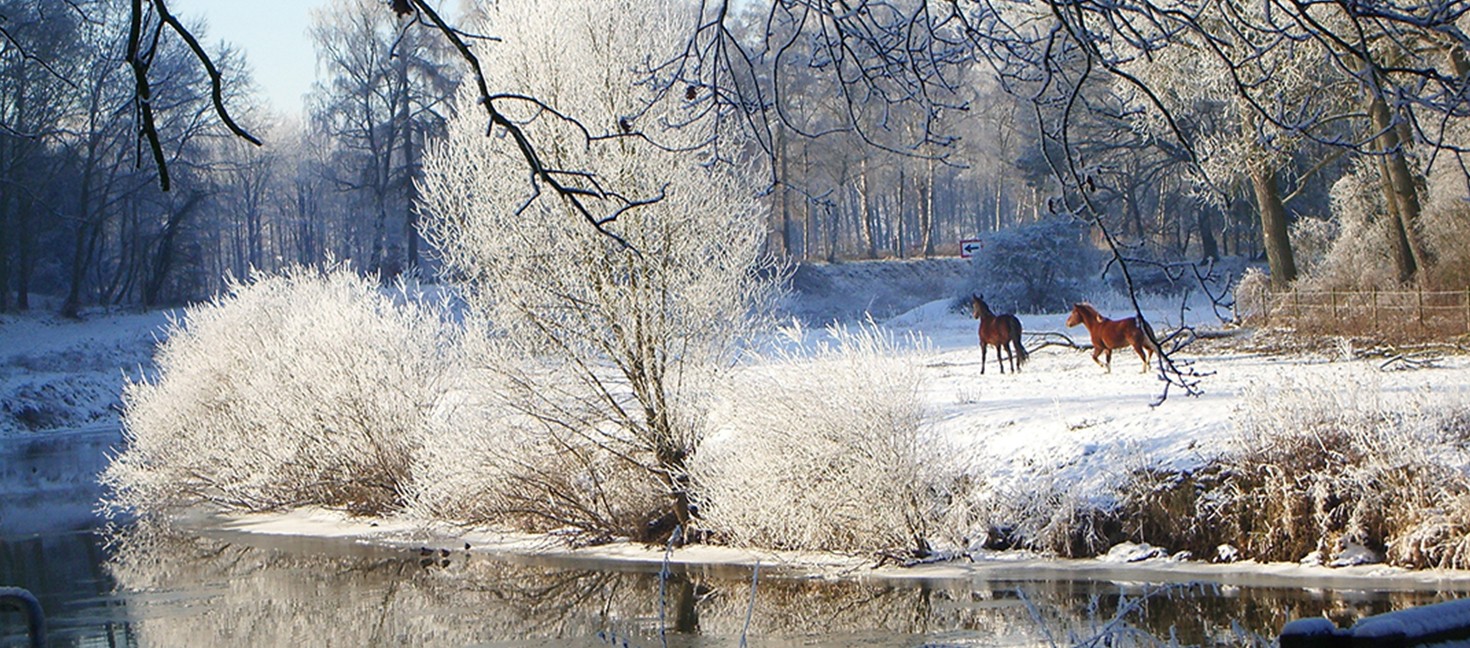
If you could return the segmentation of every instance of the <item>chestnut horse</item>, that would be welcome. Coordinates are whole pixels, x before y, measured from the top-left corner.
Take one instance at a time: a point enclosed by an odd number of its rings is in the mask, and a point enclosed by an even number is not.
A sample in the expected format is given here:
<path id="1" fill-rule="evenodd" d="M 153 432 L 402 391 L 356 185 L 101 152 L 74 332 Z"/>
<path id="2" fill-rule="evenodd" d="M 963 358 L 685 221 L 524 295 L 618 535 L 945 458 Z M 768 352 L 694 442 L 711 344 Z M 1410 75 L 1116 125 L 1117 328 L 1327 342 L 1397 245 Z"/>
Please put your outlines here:
<path id="1" fill-rule="evenodd" d="M 1082 323 L 1089 332 L 1093 346 L 1092 359 L 1110 373 L 1112 350 L 1131 346 L 1143 361 L 1143 372 L 1148 372 L 1150 356 L 1160 351 L 1153 339 L 1153 331 L 1145 320 L 1140 327 L 1138 318 L 1134 317 L 1118 320 L 1112 320 L 1102 316 L 1092 305 L 1085 303 L 1076 303 L 1066 323 L 1067 328 Z M 1105 354 L 1106 364 L 1098 360 L 1099 354 Z"/>
<path id="2" fill-rule="evenodd" d="M 1013 373 L 1018 371 L 1029 357 L 1021 341 L 1022 327 L 1017 317 L 1013 314 L 994 314 L 980 294 L 974 294 L 971 299 L 972 317 L 980 320 L 978 331 L 982 353 L 981 374 L 984 370 L 988 345 L 996 347 L 997 359 L 1002 375 L 1005 371 L 1005 363 L 1002 349 L 1011 348 L 1010 357 Z"/>

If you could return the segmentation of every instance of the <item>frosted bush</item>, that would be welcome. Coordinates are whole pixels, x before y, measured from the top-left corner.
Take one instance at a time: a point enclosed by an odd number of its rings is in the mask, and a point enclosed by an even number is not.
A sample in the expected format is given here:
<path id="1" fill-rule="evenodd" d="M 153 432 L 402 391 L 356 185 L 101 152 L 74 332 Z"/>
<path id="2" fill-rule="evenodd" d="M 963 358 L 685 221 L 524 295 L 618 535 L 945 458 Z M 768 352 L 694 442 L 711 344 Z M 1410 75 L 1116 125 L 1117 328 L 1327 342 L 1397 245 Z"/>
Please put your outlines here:
<path id="1" fill-rule="evenodd" d="M 126 447 L 102 475 L 113 507 L 153 513 L 204 502 L 237 509 L 257 510 L 309 504 L 345 507 L 356 512 L 381 512 L 398 506 L 408 478 L 411 458 L 425 431 L 430 410 L 454 357 L 452 329 L 442 325 L 440 309 L 385 295 L 376 282 L 340 268 L 327 272 L 299 269 L 229 285 L 226 295 L 188 309 L 171 324 L 156 354 L 157 378 L 125 385 L 123 419 Z"/>
<path id="2" fill-rule="evenodd" d="M 1334 183 L 1330 193 L 1337 234 L 1320 260 L 1307 266 L 1311 274 L 1303 273 L 1298 287 L 1306 290 L 1387 289 L 1397 286 L 1396 272 L 1388 255 L 1390 235 L 1386 208 L 1375 157 L 1355 164 L 1354 169 Z"/>
<path id="3" fill-rule="evenodd" d="M 951 449 L 927 427 L 921 402 L 919 371 L 912 356 L 901 351 L 893 340 L 872 328 L 832 330 L 833 341 L 804 353 L 799 349 L 741 369 L 728 379 L 720 405 L 711 412 L 711 434 L 689 468 L 700 499 L 701 524 L 734 544 L 789 549 L 928 554 L 941 530 L 958 526 L 945 521 L 959 514 L 960 484 Z"/>
<path id="4" fill-rule="evenodd" d="M 1337 224 L 1331 219 L 1307 216 L 1300 218 L 1290 226 L 1289 239 L 1293 249 L 1293 255 L 1300 275 L 1310 275 L 1321 266 L 1327 257 L 1338 234 Z"/>
<path id="5" fill-rule="evenodd" d="M 1235 316 L 1237 320 L 1245 320 L 1264 315 L 1268 306 L 1271 293 L 1269 274 L 1259 267 L 1250 267 L 1244 271 L 1233 289 Z"/>
<path id="6" fill-rule="evenodd" d="M 1434 262 L 1429 274 L 1430 286 L 1444 290 L 1463 290 L 1470 286 L 1470 234 L 1470 207 L 1465 203 L 1463 190 L 1446 188 L 1432 195 L 1434 199 L 1427 206 L 1421 218 L 1423 236 Z"/>
<path id="7" fill-rule="evenodd" d="M 618 536 L 640 537 L 646 530 L 650 514 L 668 503 L 661 482 L 645 467 L 653 460 L 635 441 L 609 424 L 600 429 L 584 428 L 581 422 L 595 419 L 597 407 L 586 405 L 599 396 L 585 390 L 585 383 L 550 363 L 538 362 L 483 336 L 470 345 L 477 366 L 460 374 L 454 382 L 456 389 L 447 394 L 435 411 L 431 433 L 416 456 L 409 510 L 423 517 L 492 525 L 526 532 L 559 532 L 580 543 L 597 543 Z"/>
<path id="8" fill-rule="evenodd" d="M 1062 215 L 988 234 L 984 240 L 984 250 L 974 259 L 975 286 L 999 312 L 1066 312 L 1074 302 L 1083 301 L 1099 290 L 1095 276 L 1102 268 L 1102 255 L 1087 239 L 1087 226 Z"/>

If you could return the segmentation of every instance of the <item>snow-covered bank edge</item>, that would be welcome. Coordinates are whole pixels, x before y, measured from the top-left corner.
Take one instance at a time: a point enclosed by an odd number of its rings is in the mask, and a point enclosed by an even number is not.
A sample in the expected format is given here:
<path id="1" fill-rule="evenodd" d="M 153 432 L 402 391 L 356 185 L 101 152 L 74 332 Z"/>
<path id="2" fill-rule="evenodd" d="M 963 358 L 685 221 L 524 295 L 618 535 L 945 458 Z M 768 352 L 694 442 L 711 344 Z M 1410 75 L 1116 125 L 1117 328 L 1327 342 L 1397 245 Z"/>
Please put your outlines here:
<path id="1" fill-rule="evenodd" d="M 600 563 L 705 565 L 748 568 L 759 565 L 763 575 L 783 578 L 1008 581 L 1084 580 L 1136 585 L 1208 582 L 1224 586 L 1387 591 L 1470 591 L 1470 570 L 1410 570 L 1378 564 L 1341 567 L 1248 561 L 1220 564 L 1163 557 L 1124 563 L 1104 556 L 1092 559 L 1056 559 L 1026 551 L 976 552 L 945 561 L 908 566 L 882 565 L 872 558 L 829 553 L 774 551 L 707 545 L 668 548 L 625 541 L 590 547 L 573 547 L 551 536 L 500 532 L 481 528 L 464 528 L 404 519 L 352 517 L 345 512 L 315 508 L 276 513 L 227 514 L 194 521 L 198 531 L 217 532 L 229 537 L 298 536 L 370 545 L 410 552 L 467 552 L 494 557 L 550 558 Z"/>

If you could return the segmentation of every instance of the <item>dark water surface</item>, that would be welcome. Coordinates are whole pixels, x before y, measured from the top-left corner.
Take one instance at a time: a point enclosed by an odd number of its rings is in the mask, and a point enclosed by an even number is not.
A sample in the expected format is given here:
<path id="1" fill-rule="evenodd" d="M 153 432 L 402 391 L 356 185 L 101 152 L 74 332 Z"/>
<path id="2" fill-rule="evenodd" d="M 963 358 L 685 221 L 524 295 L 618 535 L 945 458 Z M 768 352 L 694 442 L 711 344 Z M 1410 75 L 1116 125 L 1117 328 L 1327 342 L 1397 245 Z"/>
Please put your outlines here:
<path id="1" fill-rule="evenodd" d="M 564 559 L 502 558 L 453 550 L 448 556 L 366 546 L 336 540 L 188 533 L 136 528 L 105 540 L 94 529 L 95 475 L 117 433 L 0 443 L 0 585 L 23 586 L 38 595 L 47 611 L 52 646 L 580 646 L 739 646 L 743 635 L 750 646 L 1070 646 L 1107 631 L 1119 646 L 1192 645 L 1217 646 L 1266 645 L 1286 620 L 1325 613 L 1342 623 L 1367 615 L 1456 597 L 1432 591 L 1364 592 L 1308 588 L 1227 587 L 1207 584 L 1166 586 L 1060 579 L 993 581 L 969 579 L 921 581 L 800 579 L 763 569 L 753 595 L 750 568 L 673 565 L 669 578 L 660 578 L 657 566 Z M 0 646 L 25 645 L 25 626 L 19 614 L 0 610 Z"/>

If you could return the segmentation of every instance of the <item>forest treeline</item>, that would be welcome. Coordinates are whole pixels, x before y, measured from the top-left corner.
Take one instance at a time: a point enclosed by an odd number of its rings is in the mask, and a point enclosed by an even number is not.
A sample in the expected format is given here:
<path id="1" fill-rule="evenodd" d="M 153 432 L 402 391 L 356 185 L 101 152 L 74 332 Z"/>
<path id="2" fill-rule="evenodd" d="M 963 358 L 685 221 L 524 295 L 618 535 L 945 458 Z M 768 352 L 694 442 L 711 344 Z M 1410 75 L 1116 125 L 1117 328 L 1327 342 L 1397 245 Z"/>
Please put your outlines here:
<path id="1" fill-rule="evenodd" d="M 1175 47 L 1157 50 L 1128 77 L 1078 77 L 1076 105 L 1059 117 L 994 50 L 945 70 L 951 80 L 942 137 L 931 131 L 934 120 L 906 119 L 900 110 L 855 110 L 851 89 L 824 82 L 820 65 L 787 64 L 779 69 L 780 104 L 758 108 L 786 116 L 766 122 L 767 136 L 732 144 L 766 152 L 739 157 L 769 178 L 766 250 L 796 261 L 955 256 L 959 241 L 1087 208 L 1092 242 L 1102 244 L 1100 224 L 1128 256 L 1160 261 L 1194 261 L 1226 255 L 1268 258 L 1278 287 L 1313 269 L 1327 283 L 1464 282 L 1464 175 L 1454 155 L 1462 109 L 1451 107 L 1433 137 L 1398 108 L 1404 99 L 1363 92 L 1348 68 L 1299 62 L 1317 42 L 1303 41 L 1296 51 L 1261 44 L 1240 67 L 1225 68 L 1177 33 Z M 42 294 L 69 316 L 90 305 L 175 305 L 217 294 L 228 278 L 339 259 L 389 278 L 408 272 L 431 274 L 436 265 L 419 232 L 417 187 L 425 152 L 442 142 L 466 68 L 448 40 L 417 28 L 376 0 L 336 0 L 313 14 L 307 30 L 316 47 L 319 77 L 300 115 L 264 103 L 251 80 L 250 62 L 229 44 L 211 40 L 207 23 L 189 24 L 223 75 L 223 105 L 265 145 L 257 147 L 231 134 L 215 117 L 208 74 L 182 42 L 162 37 L 149 50 L 150 105 L 173 183 L 165 193 L 142 138 L 126 6 L 100 0 L 0 0 L 0 311 L 35 309 Z M 1422 52 L 1441 47 L 1449 68 L 1463 64 L 1463 51 L 1429 31 L 1415 35 L 1402 20 L 1367 48 L 1397 39 Z M 773 14 L 751 2 L 721 18 L 733 34 L 769 34 Z M 1299 96 L 1302 113 L 1290 124 L 1250 105 L 1266 92 L 1287 102 Z M 1202 10 L 1197 21 L 1251 21 L 1252 4 L 1223 3 L 1219 16 Z M 473 3 L 463 3 L 457 17 L 474 30 L 501 37 Z M 894 131 L 913 146 L 872 146 L 872 131 Z M 1091 64 L 1087 57 L 1051 60 L 1062 75 Z M 535 65 L 486 55 L 484 65 Z M 867 121 L 866 128 L 843 128 L 852 119 Z M 1425 277 L 1422 266 L 1450 268 Z M 1164 112 L 1134 109 L 1150 103 Z M 493 53 L 494 41 L 475 45 Z"/>

